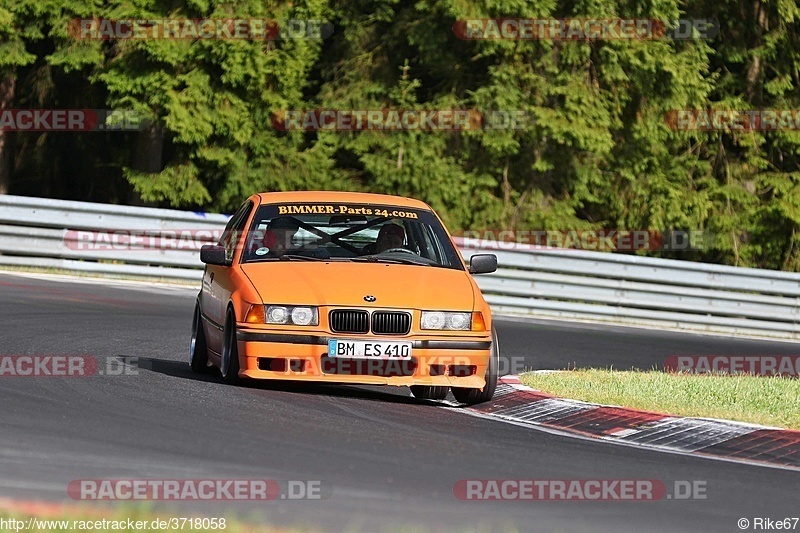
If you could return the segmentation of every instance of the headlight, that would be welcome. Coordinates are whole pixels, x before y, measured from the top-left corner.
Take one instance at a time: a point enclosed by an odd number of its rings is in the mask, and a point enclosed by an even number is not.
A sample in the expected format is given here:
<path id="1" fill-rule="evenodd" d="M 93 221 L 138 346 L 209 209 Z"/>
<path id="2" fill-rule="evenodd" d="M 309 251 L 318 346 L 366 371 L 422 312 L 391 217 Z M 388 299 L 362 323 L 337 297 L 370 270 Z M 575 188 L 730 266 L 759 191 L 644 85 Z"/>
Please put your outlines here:
<path id="1" fill-rule="evenodd" d="M 302 306 L 291 306 L 269 305 L 266 309 L 266 324 L 287 324 L 304 326 L 313 325 L 318 325 L 318 311 L 316 307 Z"/>
<path id="2" fill-rule="evenodd" d="M 309 307 L 295 307 L 291 313 L 291 319 L 294 324 L 299 325 L 308 325 L 312 324 L 312 322 L 316 323 L 315 319 L 316 315 L 315 310 Z"/>
<path id="3" fill-rule="evenodd" d="M 287 308 L 282 306 L 268 306 L 266 314 L 267 318 L 266 322 L 272 324 L 284 324 L 288 322 L 290 315 Z"/>
<path id="4" fill-rule="evenodd" d="M 421 329 L 426 330 L 471 330 L 471 313 L 457 312 L 431 311 L 422 311 L 421 316 Z"/>

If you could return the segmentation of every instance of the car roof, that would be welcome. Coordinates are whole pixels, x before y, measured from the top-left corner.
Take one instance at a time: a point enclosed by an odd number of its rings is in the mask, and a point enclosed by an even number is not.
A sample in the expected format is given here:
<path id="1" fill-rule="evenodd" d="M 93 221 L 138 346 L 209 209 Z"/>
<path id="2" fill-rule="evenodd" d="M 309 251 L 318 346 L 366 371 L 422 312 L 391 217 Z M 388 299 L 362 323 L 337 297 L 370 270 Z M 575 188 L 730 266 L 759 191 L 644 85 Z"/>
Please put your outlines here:
<path id="1" fill-rule="evenodd" d="M 259 204 L 290 203 L 302 202 L 325 203 L 338 202 L 360 204 L 383 204 L 396 206 L 431 210 L 430 206 L 419 200 L 398 196 L 356 192 L 328 191 L 292 191 L 288 192 L 266 192 L 255 195 L 259 198 Z"/>

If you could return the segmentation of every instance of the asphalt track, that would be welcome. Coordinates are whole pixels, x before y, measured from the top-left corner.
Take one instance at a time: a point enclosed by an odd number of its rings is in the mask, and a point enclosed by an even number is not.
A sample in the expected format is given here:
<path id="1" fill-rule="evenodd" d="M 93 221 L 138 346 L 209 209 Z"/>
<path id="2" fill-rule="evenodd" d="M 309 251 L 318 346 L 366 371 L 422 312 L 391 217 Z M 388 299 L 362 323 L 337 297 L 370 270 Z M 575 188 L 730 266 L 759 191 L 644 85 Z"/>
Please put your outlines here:
<path id="1" fill-rule="evenodd" d="M 564 437 L 468 415 L 462 410 L 414 400 L 406 389 L 357 387 L 270 385 L 226 386 L 214 375 L 197 377 L 187 370 L 186 353 L 194 290 L 133 284 L 120 289 L 114 285 L 32 278 L 0 273 L 0 355 L 85 354 L 97 357 L 128 356 L 140 359 L 135 375 L 81 377 L 0 377 L 0 497 L 69 502 L 65 488 L 71 480 L 94 478 L 265 478 L 281 480 L 322 480 L 329 497 L 315 501 L 156 503 L 156 511 L 201 513 L 209 517 L 236 514 L 254 522 L 337 531 L 425 530 L 440 531 L 739 531 L 737 520 L 742 517 L 786 518 L 800 515 L 797 472 L 709 460 Z M 498 325 L 502 354 L 517 366 L 548 368 L 579 366 L 650 368 L 661 364 L 666 356 L 686 354 L 798 354 L 797 344 L 543 321 L 534 323 L 502 320 Z M 638 502 L 528 501 L 473 502 L 455 499 L 452 489 L 456 481 L 467 479 L 641 479 L 704 481 L 707 488 L 707 500 Z"/>

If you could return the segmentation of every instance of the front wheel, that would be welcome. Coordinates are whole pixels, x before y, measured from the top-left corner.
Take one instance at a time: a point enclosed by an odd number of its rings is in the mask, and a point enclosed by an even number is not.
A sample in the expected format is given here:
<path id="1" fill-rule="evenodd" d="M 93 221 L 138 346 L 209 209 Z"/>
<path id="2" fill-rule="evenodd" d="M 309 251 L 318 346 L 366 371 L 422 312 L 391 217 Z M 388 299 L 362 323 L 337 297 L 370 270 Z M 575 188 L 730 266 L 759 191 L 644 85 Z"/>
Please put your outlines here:
<path id="1" fill-rule="evenodd" d="M 207 371 L 208 365 L 208 354 L 205 340 L 199 303 L 199 300 L 196 304 L 193 318 L 191 336 L 189 358 L 189 365 L 192 371 L 198 373 L 203 373 Z"/>
<path id="2" fill-rule="evenodd" d="M 230 384 L 238 383 L 240 379 L 238 375 L 240 367 L 238 353 L 238 346 L 236 332 L 236 322 L 231 310 L 227 315 L 223 333 L 223 345 L 222 349 L 220 370 L 224 381 Z"/>
<path id="3" fill-rule="evenodd" d="M 434 386 L 414 385 L 410 387 L 413 396 L 419 399 L 432 400 L 442 400 L 446 398 L 449 388 L 448 386 Z"/>
<path id="4" fill-rule="evenodd" d="M 489 363 L 486 373 L 485 378 L 486 383 L 483 389 L 452 387 L 451 389 L 456 400 L 461 403 L 469 405 L 473 405 L 486 402 L 492 399 L 497 385 L 499 369 L 499 345 L 496 332 L 492 327 L 492 344 Z"/>

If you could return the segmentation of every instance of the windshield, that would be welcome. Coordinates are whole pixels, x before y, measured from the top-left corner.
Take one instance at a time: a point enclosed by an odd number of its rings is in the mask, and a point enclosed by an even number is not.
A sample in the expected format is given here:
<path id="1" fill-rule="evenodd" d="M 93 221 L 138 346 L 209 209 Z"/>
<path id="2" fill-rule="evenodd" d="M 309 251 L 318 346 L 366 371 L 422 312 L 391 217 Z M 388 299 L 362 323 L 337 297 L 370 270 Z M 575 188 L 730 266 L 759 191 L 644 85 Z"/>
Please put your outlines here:
<path id="1" fill-rule="evenodd" d="M 463 270 L 463 264 L 458 253 L 438 219 L 431 211 L 387 205 L 367 204 L 327 204 L 323 203 L 305 204 L 267 204 L 258 208 L 247 236 L 242 259 L 243 263 L 282 260 L 327 260 L 399 263 L 450 268 Z"/>

